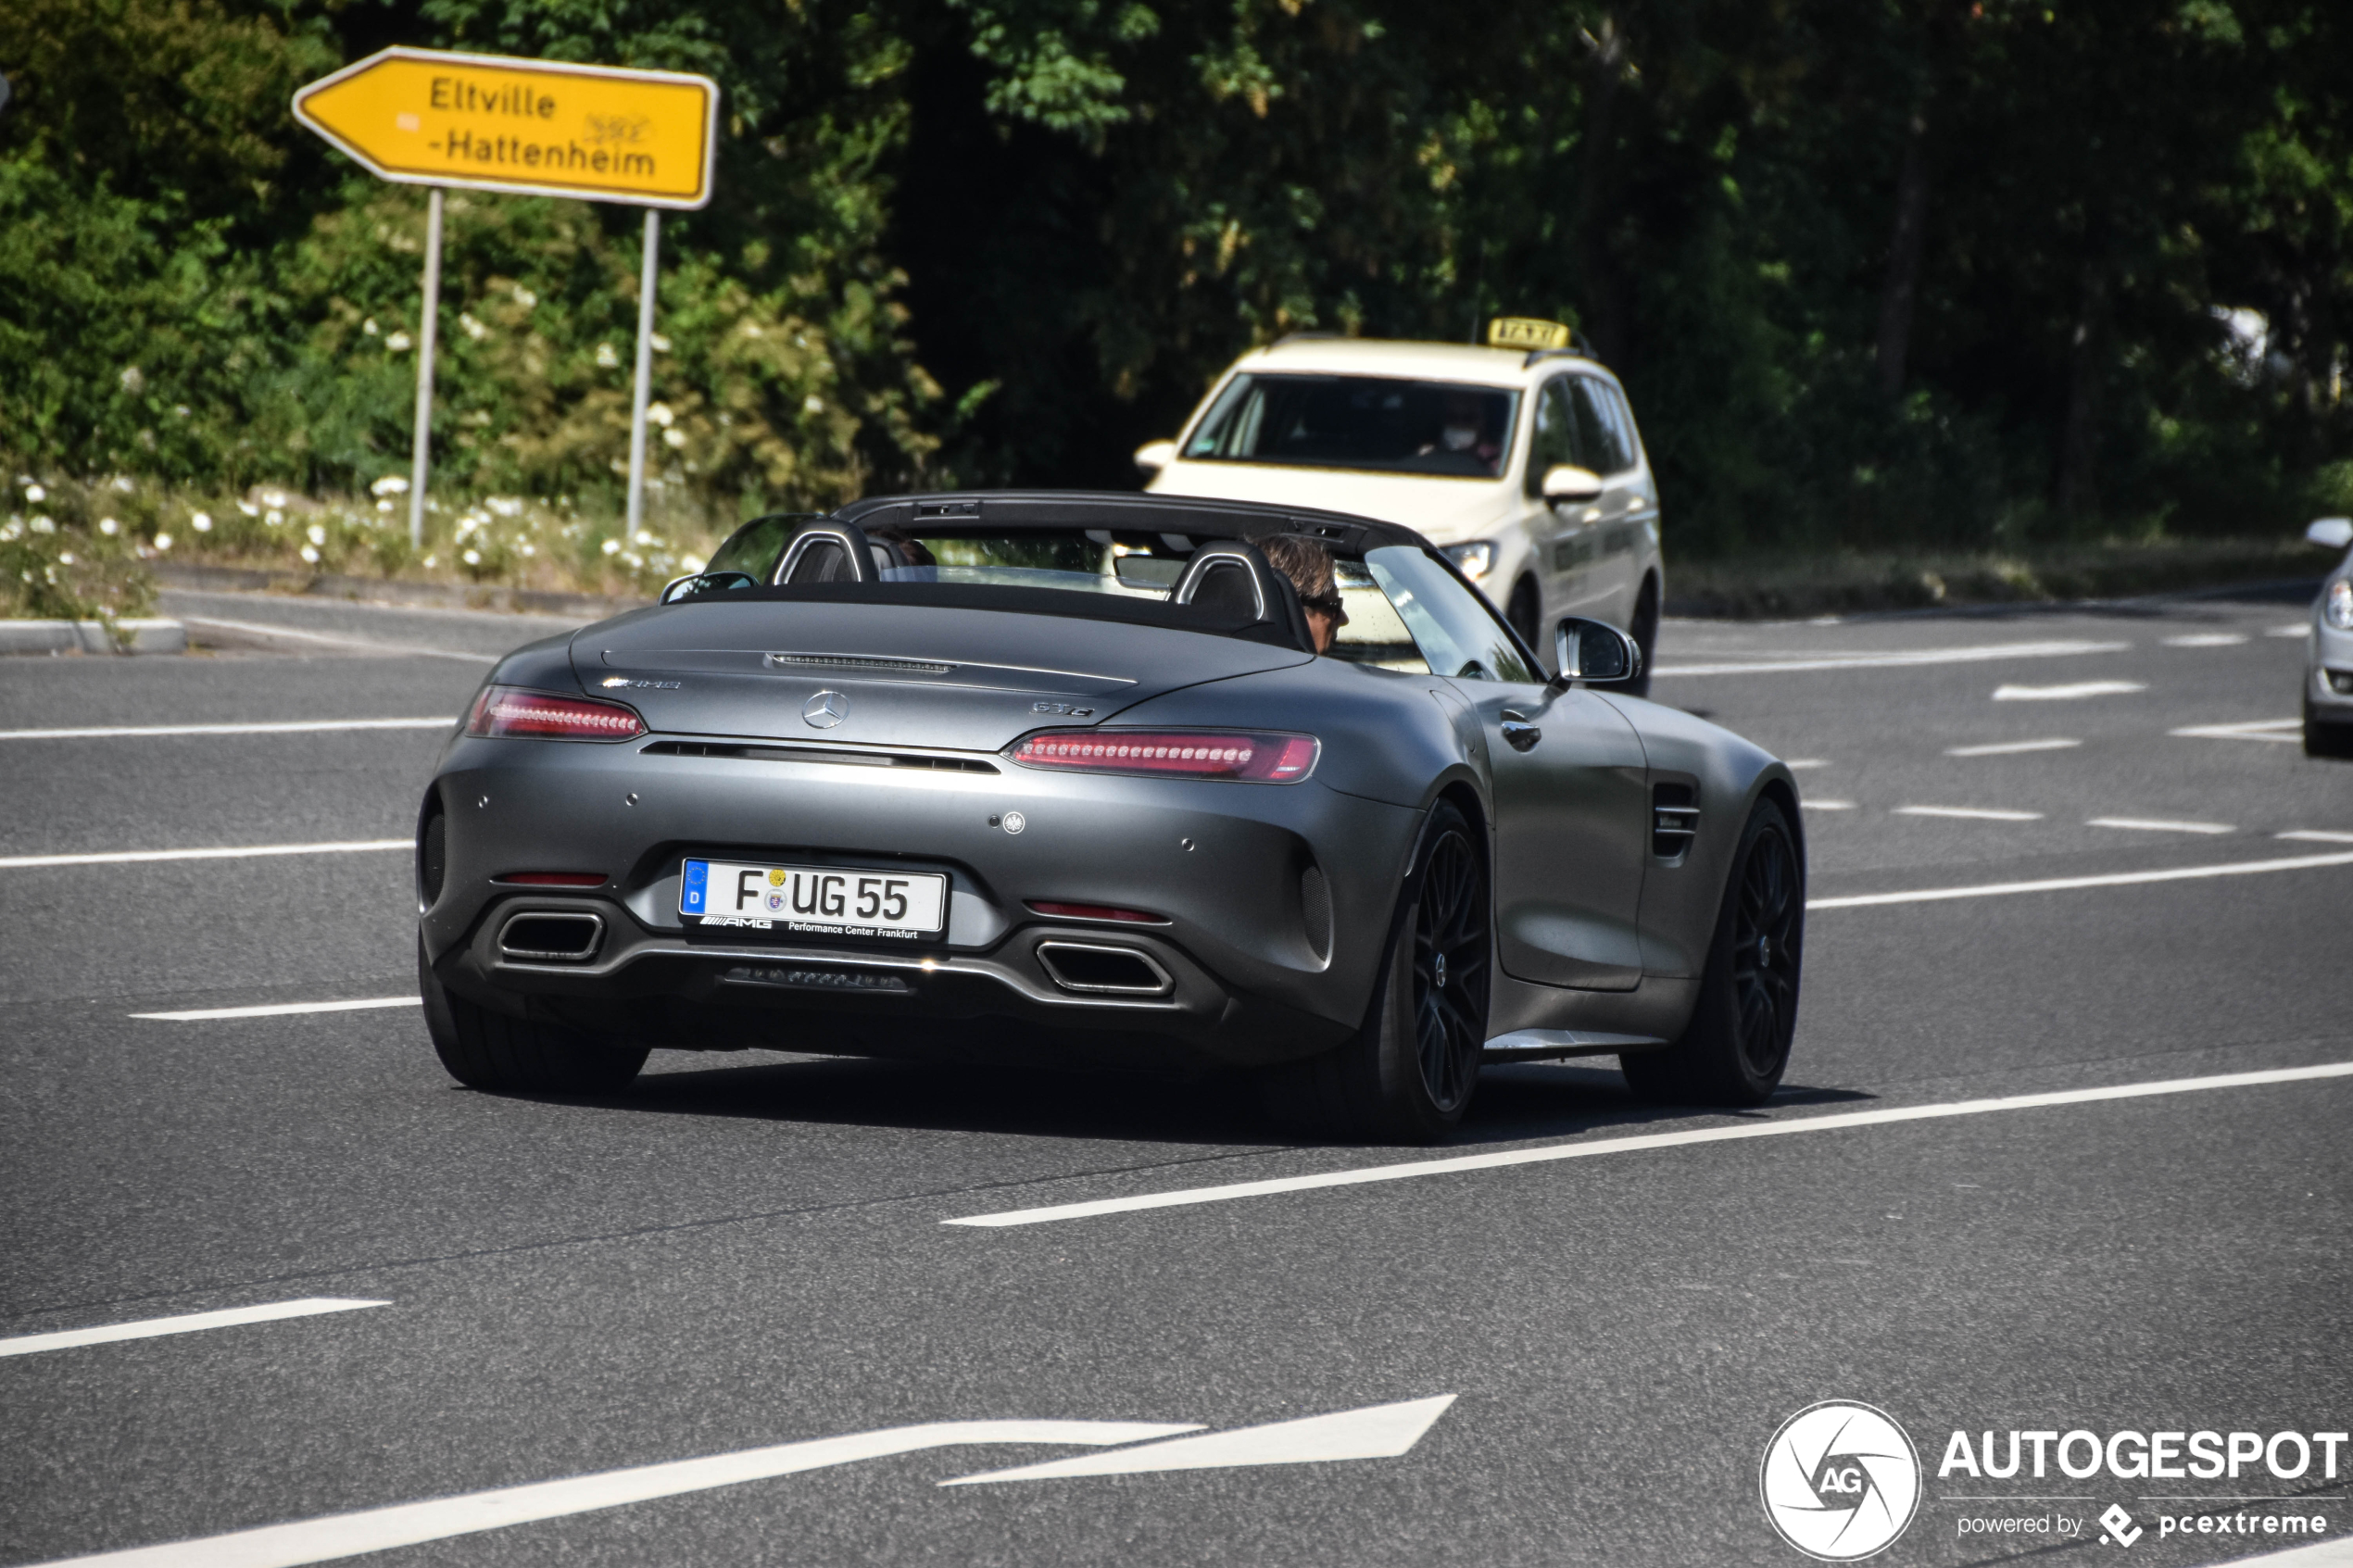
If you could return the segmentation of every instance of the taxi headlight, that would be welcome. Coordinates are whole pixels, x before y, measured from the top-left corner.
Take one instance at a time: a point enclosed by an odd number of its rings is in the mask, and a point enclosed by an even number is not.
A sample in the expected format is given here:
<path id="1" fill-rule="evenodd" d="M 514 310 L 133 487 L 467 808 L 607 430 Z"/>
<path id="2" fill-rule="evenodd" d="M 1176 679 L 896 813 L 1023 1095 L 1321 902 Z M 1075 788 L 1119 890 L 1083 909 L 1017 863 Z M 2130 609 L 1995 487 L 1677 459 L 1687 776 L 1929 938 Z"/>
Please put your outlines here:
<path id="1" fill-rule="evenodd" d="M 1442 546 L 1441 553 L 1454 564 L 1464 576 L 1475 583 L 1483 580 L 1493 565 L 1495 547 L 1491 541 L 1479 540 Z"/>
<path id="2" fill-rule="evenodd" d="M 2353 630 L 2353 581 L 2339 579 L 2329 583 L 2325 593 L 2323 619 L 2330 627 L 2339 630 Z"/>

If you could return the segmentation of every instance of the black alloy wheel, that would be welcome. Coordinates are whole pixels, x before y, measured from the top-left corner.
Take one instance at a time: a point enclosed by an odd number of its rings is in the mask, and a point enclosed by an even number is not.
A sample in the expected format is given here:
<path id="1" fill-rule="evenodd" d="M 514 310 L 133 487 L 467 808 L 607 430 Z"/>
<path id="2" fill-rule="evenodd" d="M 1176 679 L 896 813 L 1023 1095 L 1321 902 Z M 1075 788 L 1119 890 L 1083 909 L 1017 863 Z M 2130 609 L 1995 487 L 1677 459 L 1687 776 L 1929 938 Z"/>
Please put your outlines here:
<path id="1" fill-rule="evenodd" d="M 1694 1009 L 1681 1038 L 1667 1047 L 1623 1055 L 1619 1065 L 1629 1088 L 1644 1098 L 1660 1102 L 1753 1107 L 1771 1097 L 1786 1070 L 1796 1021 L 1803 964 L 1805 876 L 1794 834 L 1783 810 L 1769 798 L 1755 805 L 1735 847 Z"/>
<path id="2" fill-rule="evenodd" d="M 1490 947 L 1484 881 L 1475 851 L 1463 830 L 1450 827 L 1430 847 L 1415 915 L 1413 961 L 1413 1016 L 1421 1079 L 1431 1104 L 1442 1114 L 1459 1114 L 1474 1089 L 1483 1045 L 1489 981 Z"/>

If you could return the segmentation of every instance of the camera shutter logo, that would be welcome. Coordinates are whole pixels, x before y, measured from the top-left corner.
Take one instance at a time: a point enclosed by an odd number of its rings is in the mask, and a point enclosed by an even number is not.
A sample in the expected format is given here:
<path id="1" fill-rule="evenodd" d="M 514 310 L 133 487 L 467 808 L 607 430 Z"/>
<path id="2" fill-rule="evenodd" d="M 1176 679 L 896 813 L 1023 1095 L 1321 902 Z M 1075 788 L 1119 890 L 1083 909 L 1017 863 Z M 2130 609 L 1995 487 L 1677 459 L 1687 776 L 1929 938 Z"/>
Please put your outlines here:
<path id="1" fill-rule="evenodd" d="M 1896 1541 L 1914 1518 L 1920 1498 L 1921 1471 L 1917 1450 L 1900 1425 L 1884 1412 L 1863 1403 L 1832 1400 L 1808 1407 L 1785 1421 L 1768 1445 L 1760 1470 L 1760 1494 L 1768 1519 L 1786 1542 L 1806 1555 L 1825 1562 L 1849 1562 L 1869 1557 Z"/>

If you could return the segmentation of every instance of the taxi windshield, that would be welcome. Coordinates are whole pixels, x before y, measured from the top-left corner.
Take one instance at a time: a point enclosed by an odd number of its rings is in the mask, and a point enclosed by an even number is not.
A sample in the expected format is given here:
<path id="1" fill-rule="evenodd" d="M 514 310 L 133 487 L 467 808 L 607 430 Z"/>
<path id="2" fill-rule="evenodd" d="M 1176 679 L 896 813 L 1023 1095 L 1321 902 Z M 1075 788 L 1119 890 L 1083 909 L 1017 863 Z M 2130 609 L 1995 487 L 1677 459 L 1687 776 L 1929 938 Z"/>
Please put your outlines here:
<path id="1" fill-rule="evenodd" d="M 1245 373 L 1228 383 L 1181 454 L 1187 459 L 1281 464 L 1479 479 L 1497 478 L 1508 461 L 1518 394 L 1508 390 L 1442 382 L 1343 375 Z"/>

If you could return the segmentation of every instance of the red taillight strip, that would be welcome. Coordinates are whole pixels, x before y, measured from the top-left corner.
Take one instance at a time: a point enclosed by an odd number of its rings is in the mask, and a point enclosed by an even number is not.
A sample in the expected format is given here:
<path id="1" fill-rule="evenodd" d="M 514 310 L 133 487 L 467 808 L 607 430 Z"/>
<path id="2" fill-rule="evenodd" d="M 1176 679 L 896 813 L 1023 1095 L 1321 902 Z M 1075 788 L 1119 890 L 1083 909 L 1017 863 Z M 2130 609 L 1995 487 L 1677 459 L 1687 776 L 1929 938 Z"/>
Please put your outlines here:
<path id="1" fill-rule="evenodd" d="M 1313 772 L 1321 746 L 1314 736 L 1297 734 L 1178 731 L 1061 730 L 1036 733 L 1015 743 L 1005 754 L 1015 764 L 1045 769 L 1266 783 L 1296 783 Z"/>
<path id="2" fill-rule="evenodd" d="M 564 697 L 501 686 L 485 687 L 469 717 L 465 734 L 472 736 L 605 740 L 628 739 L 646 733 L 646 726 L 633 708 L 598 699 Z"/>
<path id="3" fill-rule="evenodd" d="M 593 887 L 604 885 L 608 879 L 604 873 L 534 872 L 502 873 L 492 880 L 500 884 L 542 886 L 571 887 Z"/>
<path id="4" fill-rule="evenodd" d="M 1088 904 L 1028 900 L 1028 908 L 1038 914 L 1065 919 L 1080 919 L 1136 923 L 1170 924 L 1167 917 L 1148 912 Z"/>

